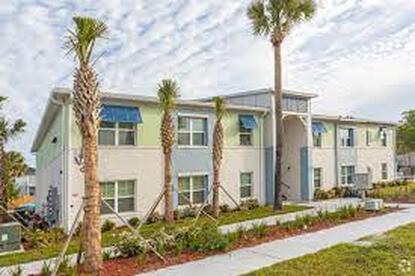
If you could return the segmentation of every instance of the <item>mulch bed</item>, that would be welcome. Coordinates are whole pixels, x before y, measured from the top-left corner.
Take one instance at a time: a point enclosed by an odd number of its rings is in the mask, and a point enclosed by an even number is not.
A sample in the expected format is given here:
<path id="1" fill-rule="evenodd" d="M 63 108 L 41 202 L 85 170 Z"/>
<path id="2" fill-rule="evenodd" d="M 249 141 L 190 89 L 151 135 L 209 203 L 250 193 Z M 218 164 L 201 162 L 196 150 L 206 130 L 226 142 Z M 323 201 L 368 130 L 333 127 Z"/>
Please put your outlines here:
<path id="1" fill-rule="evenodd" d="M 175 256 L 170 252 L 165 254 L 166 263 L 162 262 L 158 257 L 153 254 L 148 254 L 148 257 L 144 261 L 140 261 L 138 257 L 112 259 L 104 262 L 103 271 L 103 275 L 116 276 L 136 275 L 138 273 L 147 272 L 153 270 L 197 260 L 202 259 L 209 256 L 226 253 L 237 249 L 255 246 L 263 243 L 286 238 L 330 228 L 342 224 L 378 216 L 397 211 L 403 209 L 389 208 L 387 210 L 380 212 L 371 212 L 361 211 L 357 213 L 355 217 L 347 219 L 334 221 L 325 221 L 317 222 L 306 228 L 289 230 L 276 226 L 270 226 L 263 237 L 256 237 L 251 234 L 244 235 L 237 240 L 227 251 L 213 252 L 199 252 L 183 251 L 180 255 Z"/>
<path id="2" fill-rule="evenodd" d="M 401 197 L 396 197 L 392 199 L 386 199 L 385 202 L 390 203 L 401 203 L 405 204 L 406 203 L 411 204 L 415 204 L 415 197 L 413 196 L 399 196 Z"/>

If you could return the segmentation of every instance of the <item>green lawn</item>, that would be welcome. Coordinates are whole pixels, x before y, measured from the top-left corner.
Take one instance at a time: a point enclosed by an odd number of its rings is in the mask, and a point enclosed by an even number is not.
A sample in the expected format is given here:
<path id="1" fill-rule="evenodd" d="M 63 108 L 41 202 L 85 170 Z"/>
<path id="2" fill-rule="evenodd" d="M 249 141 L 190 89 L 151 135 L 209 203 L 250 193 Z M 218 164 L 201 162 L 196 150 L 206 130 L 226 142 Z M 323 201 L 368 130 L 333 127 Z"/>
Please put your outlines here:
<path id="1" fill-rule="evenodd" d="M 261 206 L 252 210 L 223 213 L 218 220 L 218 225 L 226 225 L 259 218 L 300 211 L 309 208 L 309 207 L 297 205 L 285 205 L 283 212 L 274 212 L 271 206 Z M 62 244 L 58 244 L 45 248 L 34 249 L 23 253 L 17 253 L 0 256 L 0 267 L 33 261 L 45 259 L 57 256 L 62 248 Z M 164 227 L 167 228 L 190 225 L 194 222 L 194 218 L 187 218 L 185 219 L 176 221 L 173 225 L 167 225 L 161 222 L 145 225 L 141 228 L 140 232 L 146 237 L 159 230 Z M 116 240 L 115 233 L 126 231 L 126 227 L 116 228 L 114 231 L 103 233 L 102 240 L 103 247 L 111 246 Z M 76 240 L 72 241 L 68 250 L 68 254 L 77 253 L 79 246 L 79 242 Z M 201 223 L 212 220 L 205 216 L 201 216 L 198 222 Z"/>
<path id="2" fill-rule="evenodd" d="M 370 237 L 363 239 L 373 243 L 369 246 L 361 246 L 346 244 L 341 244 L 320 252 L 277 264 L 249 274 L 250 275 L 279 275 L 336 276 L 359 276 L 374 275 L 378 276 L 383 275 L 415 275 L 415 223 L 395 229 L 379 237 Z"/>

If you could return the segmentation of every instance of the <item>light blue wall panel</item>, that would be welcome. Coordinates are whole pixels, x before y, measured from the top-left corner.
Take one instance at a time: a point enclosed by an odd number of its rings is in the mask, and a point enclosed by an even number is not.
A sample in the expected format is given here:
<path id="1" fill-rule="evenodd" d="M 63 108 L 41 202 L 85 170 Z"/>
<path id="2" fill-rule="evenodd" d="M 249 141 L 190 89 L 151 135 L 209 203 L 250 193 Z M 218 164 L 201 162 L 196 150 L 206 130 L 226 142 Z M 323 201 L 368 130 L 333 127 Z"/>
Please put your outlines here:
<path id="1" fill-rule="evenodd" d="M 274 152 L 273 147 L 267 147 L 265 150 L 265 167 L 264 165 L 265 173 L 265 183 L 266 187 L 265 188 L 266 194 L 265 198 L 266 202 L 266 204 L 273 204 L 274 196 L 274 160 L 273 155 L 274 157 Z"/>
<path id="2" fill-rule="evenodd" d="M 308 147 L 304 147 L 300 149 L 301 181 L 301 199 L 304 200 L 311 200 L 312 198 L 312 184 L 311 179 L 312 171 L 312 167 L 310 155 L 310 151 Z"/>

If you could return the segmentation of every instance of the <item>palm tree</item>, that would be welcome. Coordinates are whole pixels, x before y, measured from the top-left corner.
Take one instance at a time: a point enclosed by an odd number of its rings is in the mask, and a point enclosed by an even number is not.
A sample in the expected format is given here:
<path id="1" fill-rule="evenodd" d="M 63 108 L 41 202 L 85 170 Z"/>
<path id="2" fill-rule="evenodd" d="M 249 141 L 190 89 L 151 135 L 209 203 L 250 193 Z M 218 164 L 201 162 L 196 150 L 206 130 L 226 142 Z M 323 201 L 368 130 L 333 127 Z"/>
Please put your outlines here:
<path id="1" fill-rule="evenodd" d="M 14 138 L 19 134 L 23 132 L 26 124 L 23 120 L 19 119 L 14 122 L 9 122 L 5 117 L 0 117 L 0 199 L 3 199 L 5 195 L 6 183 L 6 174 L 5 167 L 6 157 L 5 146 L 8 141 Z M 0 109 L 1 106 L 7 98 L 0 96 Z M 0 204 L 5 204 L 3 203 L 0 202 Z"/>
<path id="2" fill-rule="evenodd" d="M 160 108 L 162 112 L 161 128 L 160 129 L 161 141 L 164 157 L 164 176 L 165 208 L 164 214 L 166 222 L 171 223 L 174 221 L 173 204 L 173 180 L 172 157 L 173 146 L 175 142 L 174 123 L 172 112 L 175 110 L 176 100 L 179 96 L 179 89 L 177 83 L 173 80 L 161 80 L 163 81 L 159 84 L 158 91 L 158 95 L 160 103 Z"/>
<path id="3" fill-rule="evenodd" d="M 22 176 L 26 172 L 27 168 L 26 164 L 25 159 L 21 153 L 14 151 L 10 151 L 5 154 L 4 163 L 4 181 L 5 187 L 4 198 L 4 202 L 8 207 L 8 203 L 19 195 L 19 191 L 15 184 L 16 178 Z"/>
<path id="4" fill-rule="evenodd" d="M 280 194 L 282 181 L 281 172 L 283 149 L 282 132 L 283 134 L 282 117 L 282 82 L 281 47 L 284 40 L 294 26 L 304 21 L 311 19 L 315 13 L 316 7 L 314 0 L 254 0 L 248 8 L 247 15 L 251 22 L 254 35 L 260 35 L 267 36 L 270 40 L 274 49 L 274 96 L 276 124 L 276 137 L 277 141 L 276 150 L 276 157 L 274 177 L 274 210 L 282 210 L 282 205 Z"/>
<path id="5" fill-rule="evenodd" d="M 220 177 L 220 171 L 222 163 L 223 155 L 224 133 L 222 122 L 222 119 L 226 111 L 226 107 L 225 100 L 221 97 L 214 97 L 213 100 L 215 107 L 215 112 L 216 120 L 214 128 L 213 137 L 213 156 L 212 160 L 213 164 L 213 193 L 212 212 L 213 216 L 217 218 L 219 215 L 219 199 Z"/>
<path id="6" fill-rule="evenodd" d="M 102 263 L 101 251 L 100 206 L 101 199 L 99 182 L 97 172 L 97 131 L 99 126 L 100 96 L 99 98 L 97 75 L 93 67 L 92 56 L 95 44 L 98 39 L 104 38 L 107 32 L 107 27 L 103 22 L 93 18 L 85 17 L 72 17 L 76 27 L 68 34 L 66 45 L 69 53 L 73 53 L 76 59 L 79 63 L 74 73 L 73 94 L 73 108 L 77 125 L 82 136 L 83 167 L 85 187 L 85 203 L 83 224 L 83 244 L 85 252 L 85 257 L 84 268 L 86 273 L 96 275 L 100 274 Z"/>

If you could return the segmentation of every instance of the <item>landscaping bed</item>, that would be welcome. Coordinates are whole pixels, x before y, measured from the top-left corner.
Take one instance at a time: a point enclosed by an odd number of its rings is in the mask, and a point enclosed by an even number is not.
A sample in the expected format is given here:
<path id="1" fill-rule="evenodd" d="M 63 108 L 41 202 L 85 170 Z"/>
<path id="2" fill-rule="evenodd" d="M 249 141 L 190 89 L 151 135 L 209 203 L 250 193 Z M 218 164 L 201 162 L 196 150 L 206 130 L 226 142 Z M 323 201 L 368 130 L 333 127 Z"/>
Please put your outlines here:
<path id="1" fill-rule="evenodd" d="M 52 229 L 49 231 L 35 231 L 29 234 L 24 234 L 25 238 L 24 245 L 26 252 L 8 254 L 0 256 L 0 267 L 40 260 L 52 258 L 58 256 L 62 248 L 66 238 L 61 229 Z M 222 212 L 217 221 L 218 226 L 236 223 L 244 221 L 289 213 L 296 212 L 311 208 L 306 206 L 296 205 L 284 205 L 284 210 L 280 212 L 274 212 L 271 206 L 259 206 L 254 203 L 252 203 L 242 210 L 238 211 L 232 210 L 225 205 L 221 206 Z M 195 210 L 183 210 L 182 214 L 176 214 L 177 219 L 174 224 L 168 225 L 161 220 L 161 216 L 156 214 L 151 218 L 151 222 L 143 226 L 140 231 L 143 236 L 147 238 L 162 229 L 169 231 L 178 227 L 185 227 L 193 224 L 194 220 Z M 102 228 L 106 230 L 102 235 L 102 241 L 103 247 L 109 247 L 118 241 L 118 234 L 129 230 L 125 227 L 114 228 L 116 226 L 106 222 Z M 73 254 L 78 252 L 79 248 L 79 238 L 77 235 L 70 244 L 68 249 L 67 254 Z M 207 223 L 214 224 L 212 220 L 203 215 L 199 219 L 198 223 L 202 224 Z M 138 220 L 134 219 L 134 224 L 138 225 Z M 183 216 L 189 216 L 184 219 Z"/>
<path id="2" fill-rule="evenodd" d="M 106 271 L 106 275 L 134 275 L 141 272 L 145 272 L 164 267 L 196 260 L 204 258 L 211 255 L 220 254 L 241 248 L 254 246 L 263 243 L 329 228 L 345 223 L 369 218 L 396 211 L 397 209 L 390 208 L 377 212 L 369 212 L 365 211 L 360 208 L 344 207 L 340 211 L 332 213 L 322 212 L 315 216 L 306 216 L 290 222 L 286 222 L 275 226 L 258 225 L 250 230 L 245 230 L 241 229 L 235 233 L 225 234 L 219 234 L 217 229 L 210 229 L 209 225 L 201 226 L 204 232 L 201 239 L 194 234 L 194 240 L 190 240 L 190 244 L 186 244 L 179 250 L 164 243 L 162 250 L 166 263 L 162 261 L 153 253 L 139 249 L 134 253 L 123 248 L 120 250 L 132 253 L 130 257 L 110 259 L 104 262 L 104 271 Z"/>
<path id="3" fill-rule="evenodd" d="M 316 276 L 335 276 L 339 275 L 350 276 L 383 275 L 415 275 L 415 222 L 398 228 L 379 236 L 370 237 L 363 239 L 366 245 L 346 244 L 341 244 L 316 253 L 279 263 L 274 265 L 248 274 L 253 276 L 272 275 L 280 275 L 295 276 L 299 275 Z"/>
<path id="4" fill-rule="evenodd" d="M 368 196 L 372 198 L 382 198 L 385 202 L 396 203 L 415 203 L 415 183 L 390 183 L 386 184 L 379 184 L 375 186 L 375 188 L 369 191 Z"/>

